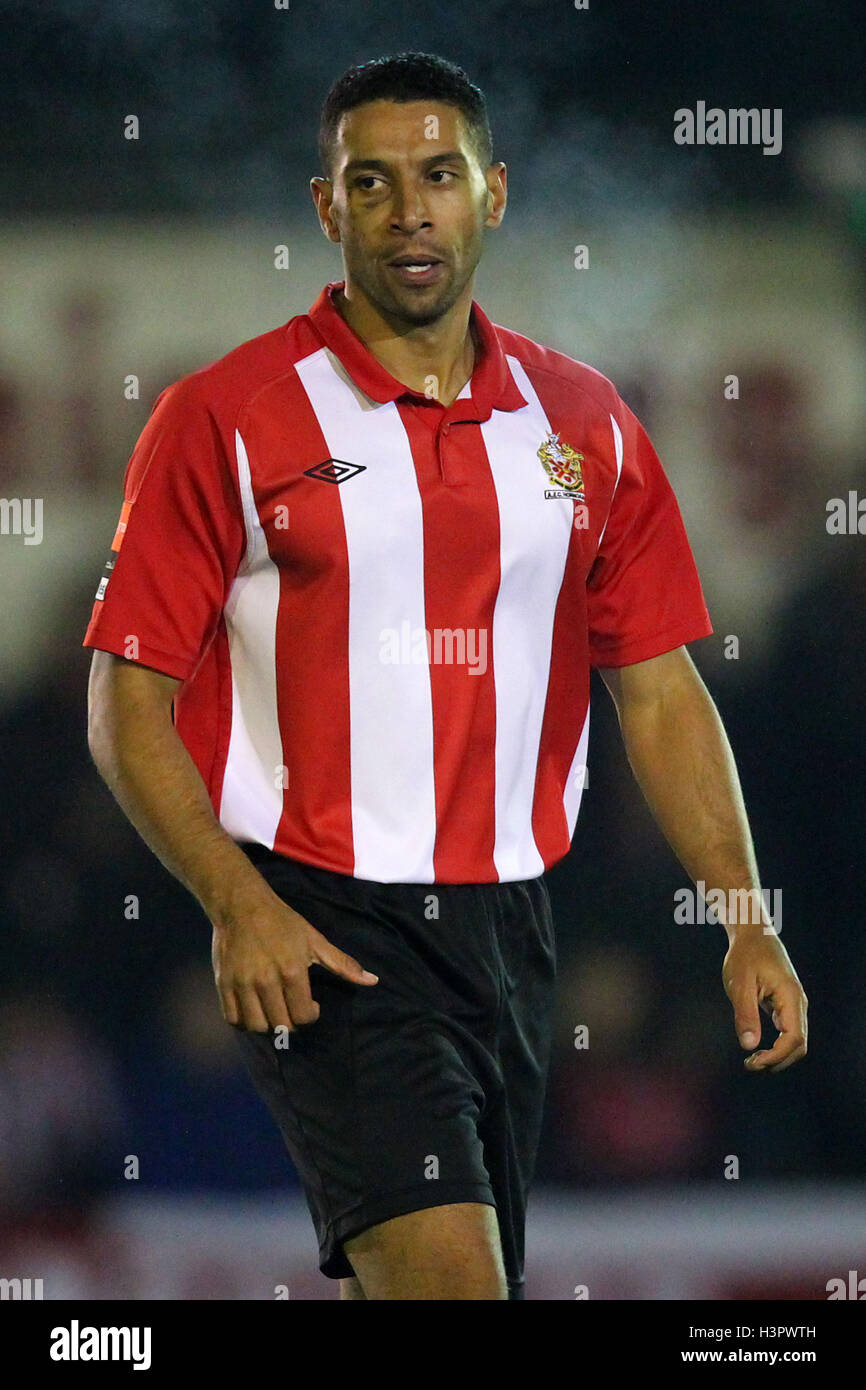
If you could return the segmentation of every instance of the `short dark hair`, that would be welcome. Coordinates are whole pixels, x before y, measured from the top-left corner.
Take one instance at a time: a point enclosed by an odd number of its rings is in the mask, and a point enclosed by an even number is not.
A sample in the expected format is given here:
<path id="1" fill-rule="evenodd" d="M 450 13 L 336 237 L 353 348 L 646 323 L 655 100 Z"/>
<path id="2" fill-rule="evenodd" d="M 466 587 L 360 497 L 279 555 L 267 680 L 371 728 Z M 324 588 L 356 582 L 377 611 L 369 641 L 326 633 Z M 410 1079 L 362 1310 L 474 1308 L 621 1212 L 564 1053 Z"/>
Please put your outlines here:
<path id="1" fill-rule="evenodd" d="M 326 98 L 321 112 L 318 141 L 319 156 L 326 176 L 331 177 L 334 145 L 340 120 L 344 113 L 365 103 L 381 99 L 404 102 L 427 99 L 453 105 L 463 115 L 479 161 L 484 169 L 492 162 L 492 139 L 484 95 L 461 67 L 436 55 L 420 52 L 405 52 L 394 56 L 379 58 L 349 68 L 332 86 Z"/>

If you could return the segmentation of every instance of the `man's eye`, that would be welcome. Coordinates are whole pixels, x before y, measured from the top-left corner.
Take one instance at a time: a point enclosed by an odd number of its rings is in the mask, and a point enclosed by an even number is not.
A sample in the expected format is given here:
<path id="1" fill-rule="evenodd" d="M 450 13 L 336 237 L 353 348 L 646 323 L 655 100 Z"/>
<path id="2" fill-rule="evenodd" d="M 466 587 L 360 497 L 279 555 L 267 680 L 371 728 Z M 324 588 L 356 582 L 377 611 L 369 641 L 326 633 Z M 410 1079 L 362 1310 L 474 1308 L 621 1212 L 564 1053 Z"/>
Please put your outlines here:
<path id="1" fill-rule="evenodd" d="M 457 176 L 455 171 L 444 169 L 436 169 L 431 172 L 431 177 L 436 177 L 441 175 L 445 175 L 449 178 L 456 178 Z"/>
<path id="2" fill-rule="evenodd" d="M 364 191 L 371 191 L 371 185 L 381 181 L 378 176 L 370 175 L 359 177 L 356 181 L 356 186 L 362 187 Z"/>

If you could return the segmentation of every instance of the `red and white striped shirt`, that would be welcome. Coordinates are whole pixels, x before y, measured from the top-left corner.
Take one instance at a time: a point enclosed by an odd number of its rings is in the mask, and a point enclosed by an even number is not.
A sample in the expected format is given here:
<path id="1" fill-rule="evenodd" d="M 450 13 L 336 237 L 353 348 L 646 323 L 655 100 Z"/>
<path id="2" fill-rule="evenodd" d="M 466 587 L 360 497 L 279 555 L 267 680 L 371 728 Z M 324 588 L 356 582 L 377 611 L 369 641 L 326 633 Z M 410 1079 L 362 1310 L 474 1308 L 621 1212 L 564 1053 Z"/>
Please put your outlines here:
<path id="1" fill-rule="evenodd" d="M 566 854 L 574 831 L 586 768 L 590 666 L 619 666 L 645 660 L 713 632 L 675 497 L 644 429 L 606 378 L 591 368 L 497 325 L 472 304 L 478 350 L 472 379 L 449 407 L 403 386 L 376 360 L 334 307 L 338 282 L 326 286 L 309 313 L 258 337 L 163 391 L 128 463 L 121 520 L 83 644 L 128 657 L 183 681 L 175 701 L 175 722 L 228 834 L 317 866 L 379 882 L 489 882 L 534 878 Z"/>

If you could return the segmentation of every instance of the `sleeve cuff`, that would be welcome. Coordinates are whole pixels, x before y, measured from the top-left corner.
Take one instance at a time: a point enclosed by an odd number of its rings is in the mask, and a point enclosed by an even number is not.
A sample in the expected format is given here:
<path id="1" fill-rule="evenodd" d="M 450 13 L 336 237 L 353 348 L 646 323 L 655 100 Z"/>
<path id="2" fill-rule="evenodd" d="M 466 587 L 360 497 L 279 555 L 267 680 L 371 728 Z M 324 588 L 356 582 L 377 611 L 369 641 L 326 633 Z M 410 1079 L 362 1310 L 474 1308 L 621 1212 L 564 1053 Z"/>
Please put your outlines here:
<path id="1" fill-rule="evenodd" d="M 701 620 L 686 623 L 652 634 L 617 643 L 605 652 L 590 643 L 590 667 L 620 667 L 648 660 L 696 640 L 713 634 L 713 626 L 706 613 Z"/>
<path id="2" fill-rule="evenodd" d="M 101 632 L 85 635 L 82 646 L 108 652 L 177 679 L 186 680 L 196 667 L 197 661 L 167 653 L 139 639 L 138 646 L 138 656 L 134 658 L 129 657 L 127 651 L 129 640 L 128 635 L 114 635 Z"/>

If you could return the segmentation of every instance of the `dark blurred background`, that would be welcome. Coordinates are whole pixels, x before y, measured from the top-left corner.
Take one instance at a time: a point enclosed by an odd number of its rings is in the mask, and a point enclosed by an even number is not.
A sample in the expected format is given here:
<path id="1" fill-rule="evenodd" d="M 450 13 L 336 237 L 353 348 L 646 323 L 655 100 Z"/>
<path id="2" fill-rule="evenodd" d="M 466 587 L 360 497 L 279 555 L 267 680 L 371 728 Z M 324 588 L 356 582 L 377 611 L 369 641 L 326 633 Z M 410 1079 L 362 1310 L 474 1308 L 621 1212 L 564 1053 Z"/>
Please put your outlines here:
<path id="1" fill-rule="evenodd" d="M 363 4 L 87 3 L 59 0 L 41 10 L 0 0 L 3 181 L 0 185 L 0 495 L 43 502 L 42 538 L 0 534 L 0 922 L 0 1276 L 46 1275 L 45 1297 L 267 1298 L 284 1281 L 294 1297 L 335 1297 L 336 1286 L 318 1276 L 312 1227 L 275 1128 L 242 1072 L 216 1003 L 206 918 L 138 840 L 95 773 L 86 746 L 87 653 L 79 647 L 119 509 L 124 466 L 156 395 L 169 382 L 308 308 L 341 263 L 316 226 L 309 192 L 319 108 L 330 84 L 350 63 L 413 47 L 459 61 L 488 96 L 495 156 L 508 162 L 511 205 L 478 270 L 477 297 L 492 318 L 605 371 L 647 426 L 680 499 L 716 632 L 691 650 L 718 704 L 738 761 L 764 885 L 783 894 L 782 936 L 810 996 L 813 1029 L 808 1059 L 778 1077 L 745 1074 L 722 984 L 723 929 L 674 922 L 674 893 L 688 882 L 645 808 L 624 757 L 612 705 L 600 681 L 593 692 L 588 780 L 572 853 L 548 875 L 558 924 L 561 978 L 557 1040 L 528 1238 L 528 1297 L 567 1298 L 588 1282 L 593 1297 L 825 1297 L 826 1280 L 866 1267 L 865 840 L 866 534 L 827 532 L 828 501 L 866 497 L 866 103 L 863 11 L 853 3 L 612 3 Z M 676 145 L 673 112 L 697 105 L 781 109 L 783 147 Z"/>

